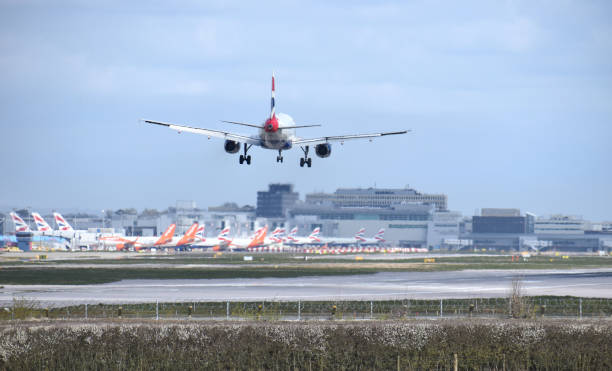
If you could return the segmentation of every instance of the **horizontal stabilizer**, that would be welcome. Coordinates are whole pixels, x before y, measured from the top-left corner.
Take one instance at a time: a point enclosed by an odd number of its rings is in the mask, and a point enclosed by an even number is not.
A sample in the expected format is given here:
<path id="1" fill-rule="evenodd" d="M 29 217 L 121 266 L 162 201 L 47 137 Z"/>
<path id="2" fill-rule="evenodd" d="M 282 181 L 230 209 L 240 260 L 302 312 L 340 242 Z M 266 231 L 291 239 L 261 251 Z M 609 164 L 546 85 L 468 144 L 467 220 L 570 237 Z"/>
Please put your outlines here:
<path id="1" fill-rule="evenodd" d="M 245 126 L 258 128 L 263 129 L 264 127 L 263 125 L 259 125 L 247 123 L 230 121 L 221 120 L 221 122 L 228 123 L 232 124 Z"/>

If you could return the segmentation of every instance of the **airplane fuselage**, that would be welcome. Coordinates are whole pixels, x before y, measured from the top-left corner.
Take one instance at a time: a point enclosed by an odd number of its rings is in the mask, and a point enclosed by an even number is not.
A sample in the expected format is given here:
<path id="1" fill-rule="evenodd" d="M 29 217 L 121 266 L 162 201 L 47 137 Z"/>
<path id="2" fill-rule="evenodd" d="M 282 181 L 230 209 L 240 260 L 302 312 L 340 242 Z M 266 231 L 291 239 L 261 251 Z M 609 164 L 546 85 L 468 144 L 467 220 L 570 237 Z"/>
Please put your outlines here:
<path id="1" fill-rule="evenodd" d="M 283 129 L 286 127 L 295 126 L 293 119 L 287 114 L 280 113 L 275 116 L 276 122 L 274 126 L 268 125 L 269 119 L 264 123 L 264 128 L 260 129 L 259 136 L 260 141 L 263 148 L 279 150 L 288 150 L 292 148 L 292 142 L 295 137 L 295 129 Z"/>

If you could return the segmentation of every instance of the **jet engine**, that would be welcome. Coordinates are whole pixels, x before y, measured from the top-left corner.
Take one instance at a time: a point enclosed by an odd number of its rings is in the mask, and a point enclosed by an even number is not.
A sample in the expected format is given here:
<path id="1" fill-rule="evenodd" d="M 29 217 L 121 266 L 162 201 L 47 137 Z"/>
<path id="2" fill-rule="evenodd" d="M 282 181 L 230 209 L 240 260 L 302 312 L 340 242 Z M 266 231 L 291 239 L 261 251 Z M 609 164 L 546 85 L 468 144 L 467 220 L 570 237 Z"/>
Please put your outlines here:
<path id="1" fill-rule="evenodd" d="M 235 141 L 230 140 L 226 140 L 224 144 L 224 148 L 227 153 L 237 153 L 240 149 L 240 143 Z"/>
<path id="2" fill-rule="evenodd" d="M 331 154 L 331 144 L 327 143 L 324 143 L 316 145 L 315 150 L 317 156 L 322 158 L 326 158 L 330 156 Z"/>

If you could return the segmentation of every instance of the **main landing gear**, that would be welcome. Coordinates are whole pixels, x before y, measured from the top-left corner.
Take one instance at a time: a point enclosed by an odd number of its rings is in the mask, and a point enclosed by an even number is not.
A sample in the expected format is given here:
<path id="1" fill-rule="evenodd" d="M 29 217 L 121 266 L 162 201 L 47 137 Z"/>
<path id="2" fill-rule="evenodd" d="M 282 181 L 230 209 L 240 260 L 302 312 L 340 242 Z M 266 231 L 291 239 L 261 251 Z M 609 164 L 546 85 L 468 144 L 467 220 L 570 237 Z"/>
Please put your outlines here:
<path id="1" fill-rule="evenodd" d="M 301 148 L 304 153 L 304 157 L 302 158 L 300 158 L 300 167 L 304 167 L 305 163 L 309 168 L 312 166 L 312 158 L 309 158 L 308 155 L 309 150 L 309 146 L 304 146 L 306 147 L 301 147 Z"/>
<path id="2" fill-rule="evenodd" d="M 283 151 L 280 148 L 279 150 L 279 154 L 276 159 L 277 163 L 279 163 L 277 162 L 283 163 L 283 157 L 281 152 Z"/>
<path id="3" fill-rule="evenodd" d="M 241 154 L 239 159 L 239 163 L 242 164 L 246 161 L 247 165 L 250 165 L 251 163 L 251 156 L 247 154 L 248 149 L 250 149 L 252 145 L 247 145 L 247 143 L 244 143 L 244 154 L 245 155 Z"/>

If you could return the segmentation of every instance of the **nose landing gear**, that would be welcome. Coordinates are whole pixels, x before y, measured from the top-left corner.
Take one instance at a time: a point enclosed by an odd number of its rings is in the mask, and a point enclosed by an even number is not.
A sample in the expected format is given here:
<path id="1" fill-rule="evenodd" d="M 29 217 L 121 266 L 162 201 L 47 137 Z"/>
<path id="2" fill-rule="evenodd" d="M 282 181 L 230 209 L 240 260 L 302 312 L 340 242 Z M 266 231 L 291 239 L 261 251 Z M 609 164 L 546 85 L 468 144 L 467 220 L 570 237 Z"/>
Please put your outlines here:
<path id="1" fill-rule="evenodd" d="M 276 159 L 277 163 L 279 163 L 277 162 L 283 163 L 282 149 L 281 151 L 279 148 L 279 154 Z"/>
<path id="2" fill-rule="evenodd" d="M 312 158 L 309 158 L 308 155 L 309 150 L 309 146 L 304 146 L 306 147 L 301 147 L 301 148 L 304 153 L 304 157 L 302 158 L 300 158 L 300 167 L 304 167 L 305 163 L 309 168 L 312 166 Z"/>

